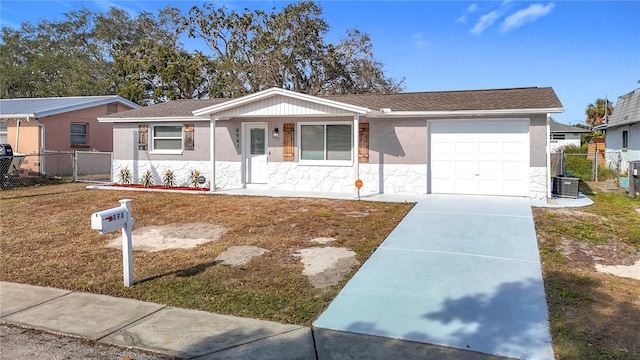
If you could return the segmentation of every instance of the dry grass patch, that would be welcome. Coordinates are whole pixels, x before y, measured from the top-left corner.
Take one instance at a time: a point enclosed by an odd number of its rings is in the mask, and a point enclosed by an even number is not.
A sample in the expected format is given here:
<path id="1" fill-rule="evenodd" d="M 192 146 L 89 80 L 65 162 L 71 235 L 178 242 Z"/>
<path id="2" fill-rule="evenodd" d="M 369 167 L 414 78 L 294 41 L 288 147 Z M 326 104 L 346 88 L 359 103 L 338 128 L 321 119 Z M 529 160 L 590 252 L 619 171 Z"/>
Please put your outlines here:
<path id="1" fill-rule="evenodd" d="M 301 198 L 274 198 L 214 195 L 85 190 L 83 184 L 65 184 L 0 191 L 0 199 L 4 215 L 0 220 L 1 280 L 118 296 L 220 313 L 305 325 L 309 325 L 335 296 L 344 283 L 355 273 L 355 267 L 340 284 L 323 290 L 314 288 L 303 274 L 303 266 L 296 254 L 299 250 L 315 246 L 310 240 L 316 238 L 335 238 L 331 245 L 353 250 L 359 263 L 363 263 L 411 208 L 412 204 L 400 204 Z M 219 240 L 199 245 L 191 249 L 173 249 L 154 252 L 134 251 L 135 285 L 129 288 L 122 286 L 122 259 L 120 250 L 105 247 L 120 234 L 101 235 L 90 228 L 90 213 L 120 205 L 118 199 L 132 198 L 132 213 L 136 221 L 134 228 L 172 224 L 215 224 L 228 229 Z M 255 246 L 269 251 L 242 266 L 228 266 L 215 261 L 218 256 L 232 246 Z"/>

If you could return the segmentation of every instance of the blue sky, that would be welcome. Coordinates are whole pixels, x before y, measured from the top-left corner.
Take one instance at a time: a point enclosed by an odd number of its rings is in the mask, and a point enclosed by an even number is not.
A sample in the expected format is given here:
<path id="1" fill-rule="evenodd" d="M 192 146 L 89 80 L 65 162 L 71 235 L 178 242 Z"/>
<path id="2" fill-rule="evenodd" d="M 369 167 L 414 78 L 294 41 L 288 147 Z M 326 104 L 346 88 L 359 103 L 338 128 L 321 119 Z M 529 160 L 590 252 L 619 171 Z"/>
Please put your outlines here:
<path id="1" fill-rule="evenodd" d="M 384 64 L 388 75 L 398 79 L 405 78 L 406 91 L 462 90 L 535 86 L 553 87 L 564 106 L 566 113 L 553 115 L 556 120 L 569 124 L 583 123 L 586 105 L 606 96 L 615 103 L 618 97 L 640 87 L 640 1 L 435 1 L 315 1 L 323 8 L 325 20 L 332 26 L 327 41 L 335 42 L 344 37 L 348 29 L 357 28 L 371 36 L 376 58 Z M 0 5 L 0 22 L 2 26 L 18 27 L 24 20 L 61 19 L 63 13 L 83 6 L 95 10 L 105 10 L 112 6 L 122 7 L 134 15 L 141 11 L 155 11 L 169 5 L 178 6 L 185 11 L 195 5 L 202 5 L 204 1 L 117 1 L 55 1 L 1 0 Z M 289 3 L 282 1 L 213 1 L 216 5 L 238 10 L 280 8 Z M 205 47 L 194 40 L 185 40 L 186 48 Z"/>

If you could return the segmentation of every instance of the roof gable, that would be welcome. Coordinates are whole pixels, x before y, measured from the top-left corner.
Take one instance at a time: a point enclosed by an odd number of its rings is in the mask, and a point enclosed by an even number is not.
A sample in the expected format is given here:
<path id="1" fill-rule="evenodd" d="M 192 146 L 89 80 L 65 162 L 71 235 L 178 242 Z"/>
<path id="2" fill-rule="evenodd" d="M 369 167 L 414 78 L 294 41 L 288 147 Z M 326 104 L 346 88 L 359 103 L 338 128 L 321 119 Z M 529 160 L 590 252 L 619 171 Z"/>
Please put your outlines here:
<path id="1" fill-rule="evenodd" d="M 258 116 L 310 116 L 333 115 L 350 113 L 365 114 L 370 111 L 365 107 L 355 106 L 351 104 L 315 96 L 308 95 L 278 88 L 271 88 L 266 90 L 194 111 L 195 116 L 209 115 L 224 118 L 249 116 L 253 117 Z"/>
<path id="2" fill-rule="evenodd" d="M 613 113 L 609 119 L 606 127 L 612 127 L 634 123 L 640 123 L 640 88 L 619 97 L 614 109 Z"/>
<path id="3" fill-rule="evenodd" d="M 59 114 L 88 108 L 116 102 L 134 109 L 140 108 L 138 105 L 119 96 L 113 95 L 108 96 L 92 96 L 70 97 L 34 98 L 4 99 L 0 100 L 0 116 L 5 117 L 28 117 L 41 118 Z"/>

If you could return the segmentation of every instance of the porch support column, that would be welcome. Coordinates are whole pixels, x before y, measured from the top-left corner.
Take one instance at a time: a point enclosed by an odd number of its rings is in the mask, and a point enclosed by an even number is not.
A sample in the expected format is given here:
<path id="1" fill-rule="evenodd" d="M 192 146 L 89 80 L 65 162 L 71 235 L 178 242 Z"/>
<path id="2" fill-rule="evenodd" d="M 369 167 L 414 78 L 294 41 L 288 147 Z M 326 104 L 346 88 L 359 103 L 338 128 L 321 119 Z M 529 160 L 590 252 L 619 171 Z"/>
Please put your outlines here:
<path id="1" fill-rule="evenodd" d="M 211 165 L 210 170 L 211 168 L 210 192 L 214 192 L 216 188 L 216 183 L 215 179 L 216 176 L 215 154 L 215 132 L 216 118 L 212 116 L 210 118 L 210 155 Z"/>
<path id="2" fill-rule="evenodd" d="M 354 114 L 353 127 L 353 131 L 354 135 L 353 137 L 354 141 L 353 150 L 353 154 L 354 162 L 353 160 L 354 168 L 354 196 L 358 198 L 358 190 L 355 186 L 355 181 L 359 179 L 359 114 Z"/>

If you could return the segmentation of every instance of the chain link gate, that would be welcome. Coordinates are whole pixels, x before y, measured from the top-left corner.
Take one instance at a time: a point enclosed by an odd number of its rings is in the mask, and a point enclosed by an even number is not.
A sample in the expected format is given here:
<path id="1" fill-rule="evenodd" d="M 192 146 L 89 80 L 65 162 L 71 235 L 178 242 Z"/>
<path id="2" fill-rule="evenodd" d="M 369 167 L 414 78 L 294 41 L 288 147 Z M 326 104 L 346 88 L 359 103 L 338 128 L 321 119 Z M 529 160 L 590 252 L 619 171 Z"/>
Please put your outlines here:
<path id="1" fill-rule="evenodd" d="M 74 154 L 74 170 L 73 177 L 75 182 L 112 182 L 112 174 L 113 152 L 81 151 L 76 151 Z"/>

